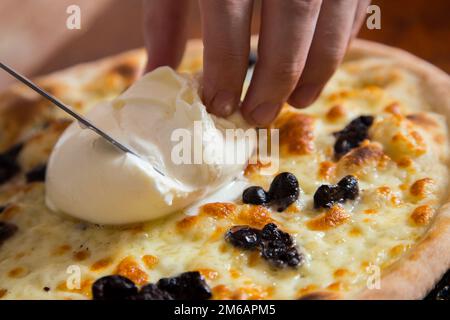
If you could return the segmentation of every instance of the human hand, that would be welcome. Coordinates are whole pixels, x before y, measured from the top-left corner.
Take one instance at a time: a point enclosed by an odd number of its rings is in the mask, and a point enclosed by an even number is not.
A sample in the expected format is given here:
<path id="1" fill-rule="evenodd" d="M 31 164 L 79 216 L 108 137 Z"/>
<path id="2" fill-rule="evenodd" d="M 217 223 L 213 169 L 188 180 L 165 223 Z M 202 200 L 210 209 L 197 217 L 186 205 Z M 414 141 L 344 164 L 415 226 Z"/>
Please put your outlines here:
<path id="1" fill-rule="evenodd" d="M 246 120 L 258 126 L 265 126 L 273 121 L 286 101 L 295 107 L 302 108 L 314 102 L 342 60 L 351 39 L 355 36 L 363 21 L 370 0 L 262 0 L 261 25 L 258 46 L 258 58 L 250 86 L 241 106 L 241 111 Z M 250 30 L 253 7 L 253 0 L 199 0 L 202 19 L 204 49 L 203 100 L 210 112 L 220 116 L 228 116 L 238 107 L 248 64 L 248 59 L 250 48 Z M 176 68 L 181 61 L 187 38 L 186 30 L 189 0 L 145 0 L 145 35 L 149 59 L 147 67 L 149 71 L 164 64 Z"/>

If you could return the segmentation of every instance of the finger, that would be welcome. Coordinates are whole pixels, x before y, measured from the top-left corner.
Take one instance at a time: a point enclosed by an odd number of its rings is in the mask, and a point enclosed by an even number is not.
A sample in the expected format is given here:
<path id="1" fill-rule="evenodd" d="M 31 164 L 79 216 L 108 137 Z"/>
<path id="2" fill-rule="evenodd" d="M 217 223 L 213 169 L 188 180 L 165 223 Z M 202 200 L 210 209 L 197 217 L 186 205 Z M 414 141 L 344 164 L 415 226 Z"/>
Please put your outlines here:
<path id="1" fill-rule="evenodd" d="M 146 71 L 150 71 L 160 66 L 168 65 L 175 69 L 181 61 L 185 47 L 187 39 L 186 27 L 189 9 L 189 1 L 167 0 L 163 1 L 157 0 L 144 0 L 144 37 L 148 55 L 148 59 Z"/>
<path id="2" fill-rule="evenodd" d="M 320 0 L 287 1 L 271 0 L 263 0 L 262 5 L 262 18 L 260 36 L 258 46 L 258 59 L 250 86 L 242 106 L 242 113 L 248 121 L 261 126 L 267 125 L 274 120 L 282 105 L 287 99 L 297 83 L 306 61 L 308 51 L 311 43 L 321 4 Z"/>
<path id="3" fill-rule="evenodd" d="M 352 34 L 351 38 L 355 38 L 357 35 L 364 21 L 367 14 L 367 8 L 369 5 L 371 1 L 369 0 L 358 0 L 358 4 L 356 9 L 355 18 L 352 29 Z"/>
<path id="4" fill-rule="evenodd" d="M 209 111 L 220 116 L 225 116 L 230 115 L 239 104 L 243 84 L 247 69 L 250 46 L 250 31 L 253 0 L 223 0 L 217 1 L 205 0 L 201 0 L 200 5 L 202 16 L 202 23 L 204 47 L 203 95 L 204 104 L 206 104 Z"/>
<path id="5" fill-rule="evenodd" d="M 306 107 L 316 100 L 324 86 L 337 68 L 344 56 L 351 33 L 357 4 L 357 0 L 342 0 L 340 1 L 324 1 L 322 6 L 312 44 L 310 49 L 304 70 L 296 88 L 289 98 L 289 103 L 294 106 L 300 108 Z"/>

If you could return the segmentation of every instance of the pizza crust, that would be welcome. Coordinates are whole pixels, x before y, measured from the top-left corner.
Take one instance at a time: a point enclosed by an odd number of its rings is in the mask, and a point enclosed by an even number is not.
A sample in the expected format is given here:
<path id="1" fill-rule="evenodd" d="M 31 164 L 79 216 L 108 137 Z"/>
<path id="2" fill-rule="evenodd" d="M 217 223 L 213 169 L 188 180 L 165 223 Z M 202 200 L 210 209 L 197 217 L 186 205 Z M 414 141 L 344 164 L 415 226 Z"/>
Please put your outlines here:
<path id="1" fill-rule="evenodd" d="M 404 257 L 382 273 L 380 289 L 364 290 L 357 295 L 356 299 L 421 299 L 431 290 L 434 285 L 450 267 L 450 202 L 448 202 L 439 209 L 429 230 L 421 241 Z M 387 58 L 418 76 L 421 81 L 422 95 L 435 111 L 446 116 L 447 124 L 450 124 L 450 79 L 447 74 L 434 66 L 402 50 L 363 40 L 355 40 L 352 45 L 346 57 L 346 61 L 355 60 L 368 56 Z"/>

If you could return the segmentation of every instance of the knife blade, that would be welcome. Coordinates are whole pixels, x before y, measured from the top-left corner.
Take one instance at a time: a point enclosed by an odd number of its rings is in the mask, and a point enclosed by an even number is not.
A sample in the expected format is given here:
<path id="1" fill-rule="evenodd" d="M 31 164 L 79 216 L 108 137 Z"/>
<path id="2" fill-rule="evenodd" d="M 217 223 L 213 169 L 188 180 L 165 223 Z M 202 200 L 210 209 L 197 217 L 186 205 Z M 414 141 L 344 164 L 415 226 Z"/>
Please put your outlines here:
<path id="1" fill-rule="evenodd" d="M 51 102 L 65 112 L 70 115 L 78 121 L 81 125 L 83 127 L 90 129 L 103 138 L 115 147 L 123 151 L 124 152 L 129 153 L 139 158 L 141 158 L 138 154 L 129 148 L 112 137 L 107 133 L 93 124 L 92 122 L 83 116 L 78 113 L 72 108 L 62 102 L 52 95 L 41 88 L 30 80 L 2 62 L 0 62 L 0 68 L 1 68 L 8 73 Z M 160 174 L 165 176 L 163 172 L 154 166 L 153 165 L 154 170 Z"/>

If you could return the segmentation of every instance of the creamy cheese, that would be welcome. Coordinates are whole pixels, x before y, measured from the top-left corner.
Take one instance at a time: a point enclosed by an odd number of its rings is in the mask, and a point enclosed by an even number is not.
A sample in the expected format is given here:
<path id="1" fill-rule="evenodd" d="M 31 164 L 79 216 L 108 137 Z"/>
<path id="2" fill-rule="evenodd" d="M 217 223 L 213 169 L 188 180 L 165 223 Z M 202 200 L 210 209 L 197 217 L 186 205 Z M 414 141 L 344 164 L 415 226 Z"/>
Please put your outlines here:
<path id="1" fill-rule="evenodd" d="M 198 84 L 194 77 L 179 74 L 167 67 L 162 67 L 144 76 L 121 95 L 114 100 L 97 105 L 87 116 L 95 124 L 137 153 L 140 157 L 118 150 L 90 130 L 84 130 L 75 122 L 66 130 L 53 150 L 48 164 L 46 184 L 46 202 L 49 207 L 90 222 L 104 224 L 128 224 L 158 218 L 188 206 L 230 180 L 242 171 L 253 149 L 245 146 L 246 138 L 226 139 L 226 131 L 247 126 L 237 113 L 228 120 L 215 117 L 207 112 L 198 95 Z M 227 162 L 225 156 L 230 154 L 238 149 L 241 157 Z"/>

